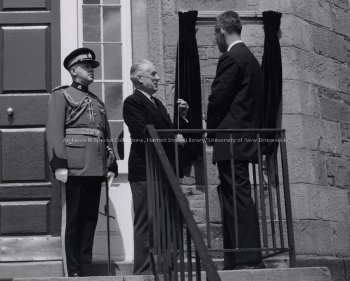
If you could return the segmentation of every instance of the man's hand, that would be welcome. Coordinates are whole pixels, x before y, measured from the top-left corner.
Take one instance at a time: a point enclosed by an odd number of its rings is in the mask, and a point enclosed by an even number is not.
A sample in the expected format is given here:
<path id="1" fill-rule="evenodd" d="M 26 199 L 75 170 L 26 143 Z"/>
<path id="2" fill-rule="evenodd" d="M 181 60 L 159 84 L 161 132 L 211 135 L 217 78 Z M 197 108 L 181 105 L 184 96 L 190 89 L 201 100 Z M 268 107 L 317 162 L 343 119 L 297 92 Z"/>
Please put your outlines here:
<path id="1" fill-rule="evenodd" d="M 182 134 L 177 134 L 175 140 L 175 142 L 179 145 L 183 147 L 186 143 L 186 141 Z"/>
<path id="2" fill-rule="evenodd" d="M 179 115 L 183 117 L 186 121 L 187 112 L 188 114 L 189 107 L 187 103 L 187 102 L 182 99 L 178 99 L 177 102 L 179 109 Z"/>
<path id="3" fill-rule="evenodd" d="M 107 175 L 108 187 L 110 188 L 114 178 L 115 178 L 115 173 L 114 173 L 110 171 L 110 173 L 109 171 Z"/>
<path id="4" fill-rule="evenodd" d="M 67 181 L 68 175 L 68 169 L 64 168 L 60 168 L 55 170 L 55 175 L 56 179 L 64 183 L 68 182 Z"/>

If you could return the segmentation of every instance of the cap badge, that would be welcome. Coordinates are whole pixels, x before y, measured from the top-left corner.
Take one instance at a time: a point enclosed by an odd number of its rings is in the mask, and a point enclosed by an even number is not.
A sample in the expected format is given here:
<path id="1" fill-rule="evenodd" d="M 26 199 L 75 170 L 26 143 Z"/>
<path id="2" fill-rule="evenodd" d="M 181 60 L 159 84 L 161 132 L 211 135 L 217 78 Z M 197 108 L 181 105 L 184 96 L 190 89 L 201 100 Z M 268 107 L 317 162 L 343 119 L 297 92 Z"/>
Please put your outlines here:
<path id="1" fill-rule="evenodd" d="M 82 86 L 80 85 L 77 87 L 80 91 L 82 88 Z"/>
<path id="2" fill-rule="evenodd" d="M 91 53 L 88 53 L 87 56 L 87 58 L 92 59 L 92 57 Z"/>

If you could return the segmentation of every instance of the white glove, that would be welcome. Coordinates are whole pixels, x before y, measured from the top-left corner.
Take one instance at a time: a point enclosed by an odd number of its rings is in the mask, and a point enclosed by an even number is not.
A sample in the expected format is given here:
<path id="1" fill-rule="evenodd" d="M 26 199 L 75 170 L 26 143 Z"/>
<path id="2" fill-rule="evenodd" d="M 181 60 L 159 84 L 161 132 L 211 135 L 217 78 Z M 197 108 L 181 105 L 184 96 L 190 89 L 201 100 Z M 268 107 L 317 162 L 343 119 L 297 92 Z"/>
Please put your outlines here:
<path id="1" fill-rule="evenodd" d="M 115 173 L 114 173 L 110 171 L 109 173 L 108 171 L 107 177 L 108 183 L 108 187 L 110 188 L 112 184 L 113 180 L 115 177 Z"/>
<path id="2" fill-rule="evenodd" d="M 68 182 L 67 181 L 68 175 L 68 169 L 64 168 L 60 168 L 55 170 L 55 175 L 56 179 L 64 183 Z"/>

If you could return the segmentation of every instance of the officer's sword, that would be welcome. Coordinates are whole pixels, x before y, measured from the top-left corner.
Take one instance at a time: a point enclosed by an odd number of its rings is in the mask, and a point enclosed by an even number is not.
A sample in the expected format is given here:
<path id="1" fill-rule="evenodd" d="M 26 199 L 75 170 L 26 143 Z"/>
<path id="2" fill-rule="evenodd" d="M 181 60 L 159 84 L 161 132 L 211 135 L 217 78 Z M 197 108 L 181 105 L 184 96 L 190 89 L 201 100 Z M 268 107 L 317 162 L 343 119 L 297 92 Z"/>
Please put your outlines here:
<path id="1" fill-rule="evenodd" d="M 106 202 L 104 208 L 105 208 L 104 212 L 105 211 L 107 222 L 107 235 L 108 253 L 108 275 L 110 276 L 112 275 L 111 270 L 111 263 L 110 244 L 110 233 L 109 208 L 109 190 L 108 177 L 105 177 L 106 191 Z"/>

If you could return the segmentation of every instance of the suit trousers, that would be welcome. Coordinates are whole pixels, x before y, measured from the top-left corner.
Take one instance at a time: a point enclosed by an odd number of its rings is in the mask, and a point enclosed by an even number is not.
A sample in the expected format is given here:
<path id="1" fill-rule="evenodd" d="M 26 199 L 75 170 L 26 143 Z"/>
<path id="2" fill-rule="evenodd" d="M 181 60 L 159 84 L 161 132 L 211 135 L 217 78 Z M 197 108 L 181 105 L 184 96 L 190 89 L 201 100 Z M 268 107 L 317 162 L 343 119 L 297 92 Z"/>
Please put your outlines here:
<path id="1" fill-rule="evenodd" d="M 75 272 L 80 276 L 91 276 L 92 270 L 92 251 L 95 231 L 98 219 L 101 188 L 103 177 L 68 177 L 66 185 L 66 225 L 64 237 L 65 237 L 65 253 L 68 276 L 72 276 Z"/>
<path id="2" fill-rule="evenodd" d="M 236 188 L 237 222 L 238 238 L 239 248 L 261 248 L 260 238 L 259 223 L 257 214 L 255 204 L 251 196 L 251 186 L 249 178 L 249 171 L 248 169 L 249 161 L 243 160 L 234 160 L 234 173 Z M 234 214 L 231 163 L 230 159 L 227 161 L 218 161 L 217 163 L 219 172 L 220 182 L 218 189 L 223 220 L 223 239 L 224 249 L 231 249 L 236 248 L 235 237 Z M 224 255 L 224 265 L 225 269 L 232 269 L 237 265 L 245 264 L 246 265 L 258 265 L 262 260 L 262 256 L 261 252 L 226 252 Z"/>
<path id="3" fill-rule="evenodd" d="M 134 272 L 135 275 L 147 275 L 151 274 L 150 263 L 149 243 L 148 220 L 148 204 L 147 185 L 147 181 L 142 181 L 138 182 L 130 182 L 132 192 L 134 211 Z"/>

